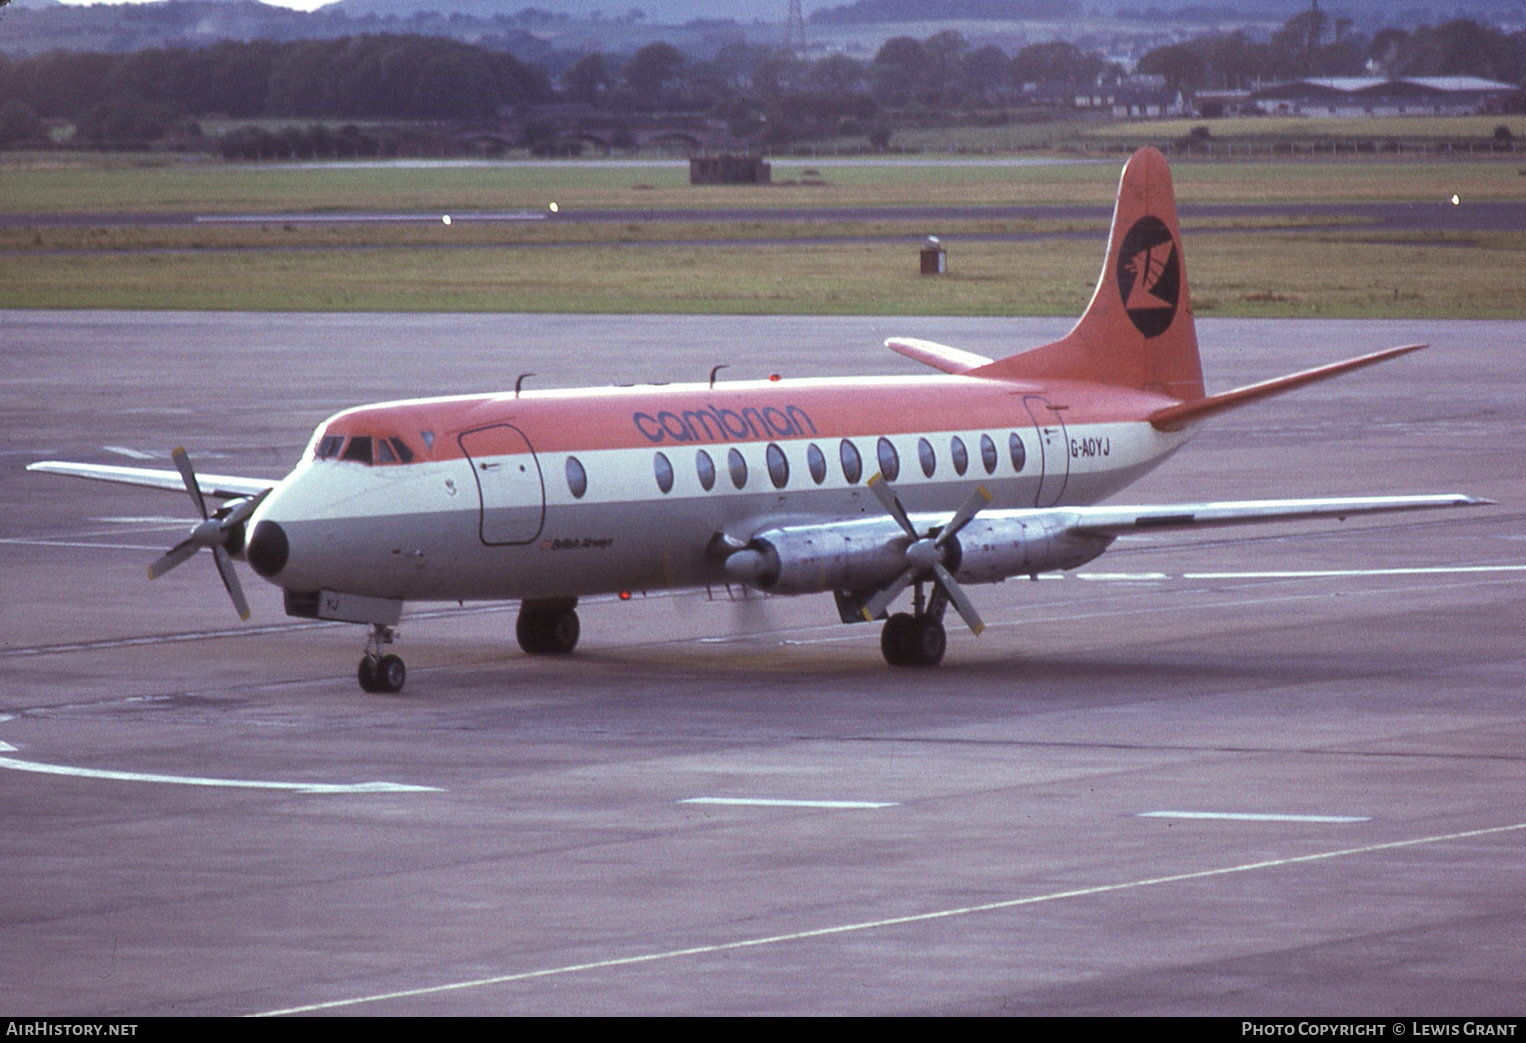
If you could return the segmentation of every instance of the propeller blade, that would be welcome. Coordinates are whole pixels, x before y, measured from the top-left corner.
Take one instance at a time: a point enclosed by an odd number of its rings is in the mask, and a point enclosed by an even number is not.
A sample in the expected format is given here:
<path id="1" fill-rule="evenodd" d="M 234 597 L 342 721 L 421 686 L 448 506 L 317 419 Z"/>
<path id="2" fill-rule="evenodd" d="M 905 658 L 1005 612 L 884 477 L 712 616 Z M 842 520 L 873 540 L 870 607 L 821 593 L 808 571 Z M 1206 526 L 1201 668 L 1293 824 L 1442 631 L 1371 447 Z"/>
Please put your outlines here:
<path id="1" fill-rule="evenodd" d="M 970 630 L 978 637 L 986 626 L 974 606 L 969 600 L 953 577 L 943 565 L 935 564 L 932 569 L 943 592 Z"/>
<path id="2" fill-rule="evenodd" d="M 229 512 L 227 516 L 220 522 L 219 528 L 225 531 L 232 529 L 248 520 L 273 489 L 265 489 L 252 498 L 239 501 Z"/>
<path id="3" fill-rule="evenodd" d="M 179 543 L 148 567 L 149 579 L 158 578 L 187 560 L 203 547 L 211 548 L 220 578 L 241 619 L 247 620 L 251 613 L 230 556 L 225 548 L 231 532 L 250 518 L 271 490 L 267 489 L 254 496 L 235 503 L 222 518 L 214 518 L 209 512 L 189 455 L 183 447 L 176 447 L 171 455 L 188 493 L 196 506 L 202 520 L 192 531 L 189 537 Z"/>
<path id="4" fill-rule="evenodd" d="M 180 473 L 187 489 L 198 509 L 203 520 L 207 520 L 209 516 L 202 493 L 189 457 L 184 447 L 177 447 L 171 453 L 172 459 Z"/>
<path id="5" fill-rule="evenodd" d="M 950 521 L 940 532 L 935 542 L 940 547 L 950 540 L 971 521 L 980 510 L 989 505 L 994 496 L 981 484 L 974 491 L 970 497 Z"/>
<path id="6" fill-rule="evenodd" d="M 905 533 L 915 540 L 919 536 L 889 482 L 884 478 L 882 473 L 876 473 L 866 484 L 885 509 L 897 522 Z"/>
<path id="7" fill-rule="evenodd" d="M 219 546 L 212 547 L 215 563 L 224 585 L 241 619 L 247 621 L 251 614 L 247 601 L 243 593 L 231 559 L 225 550 Z"/>
<path id="8" fill-rule="evenodd" d="M 201 546 L 193 538 L 187 538 L 172 548 L 148 567 L 148 575 L 151 580 L 158 578 L 192 557 Z"/>
<path id="9" fill-rule="evenodd" d="M 876 593 L 864 603 L 861 612 L 866 621 L 872 621 L 879 617 L 900 594 L 915 580 L 917 571 L 915 568 L 908 568 L 886 587 Z"/>

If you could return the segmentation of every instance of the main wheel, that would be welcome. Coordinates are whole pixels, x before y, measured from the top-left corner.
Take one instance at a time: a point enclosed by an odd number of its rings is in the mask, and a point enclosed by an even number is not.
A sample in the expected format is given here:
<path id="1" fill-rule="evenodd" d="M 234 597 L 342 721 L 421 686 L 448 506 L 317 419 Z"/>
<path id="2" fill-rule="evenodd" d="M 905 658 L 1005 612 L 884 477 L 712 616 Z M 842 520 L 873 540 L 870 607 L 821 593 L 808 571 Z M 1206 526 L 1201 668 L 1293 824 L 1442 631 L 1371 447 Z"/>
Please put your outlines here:
<path id="1" fill-rule="evenodd" d="M 911 658 L 911 648 L 917 621 L 914 617 L 906 613 L 898 613 L 891 616 L 882 628 L 881 641 L 882 654 L 888 664 L 896 666 L 906 666 L 913 665 Z"/>
<path id="2" fill-rule="evenodd" d="M 519 645 L 526 653 L 534 655 L 563 655 L 571 653 L 577 645 L 580 635 L 580 622 L 575 609 L 533 610 L 521 609 L 516 624 L 516 635 Z"/>
<path id="3" fill-rule="evenodd" d="M 915 625 L 912 631 L 912 640 L 909 647 L 910 659 L 908 665 L 927 667 L 938 665 L 944 657 L 947 642 L 946 633 L 941 621 L 930 617 L 915 619 Z"/>

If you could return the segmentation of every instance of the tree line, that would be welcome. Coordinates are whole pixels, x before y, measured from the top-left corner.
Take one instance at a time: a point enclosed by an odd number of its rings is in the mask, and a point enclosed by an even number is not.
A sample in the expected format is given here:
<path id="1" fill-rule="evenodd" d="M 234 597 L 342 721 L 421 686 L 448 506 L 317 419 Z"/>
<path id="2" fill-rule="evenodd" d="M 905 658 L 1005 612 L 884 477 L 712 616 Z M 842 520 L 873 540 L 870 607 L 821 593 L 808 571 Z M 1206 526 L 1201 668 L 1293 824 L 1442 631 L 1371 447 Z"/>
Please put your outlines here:
<path id="1" fill-rule="evenodd" d="M 60 51 L 0 63 L 0 146 L 38 138 L 46 119 L 74 120 L 79 142 L 102 145 L 196 134 L 196 118 L 489 122 L 504 111 L 560 101 L 604 113 L 699 113 L 729 121 L 735 135 L 773 145 L 825 135 L 872 134 L 883 144 L 889 124 L 912 116 L 984 111 L 1020 104 L 1025 84 L 1080 88 L 1125 78 L 1124 67 L 1061 40 L 1031 45 L 1010 56 L 995 46 L 972 46 L 959 32 L 943 31 L 923 39 L 903 35 L 888 40 L 869 61 L 838 54 L 809 59 L 775 47 L 737 42 L 708 59 L 692 56 L 667 43 L 652 43 L 626 55 L 597 52 L 537 65 L 485 46 L 420 35 L 367 35 L 295 41 L 224 41 L 202 48 L 158 48 L 122 55 Z M 1392 75 L 1472 75 L 1519 84 L 1526 80 L 1526 33 L 1508 33 L 1467 19 L 1364 35 L 1316 10 L 1297 15 L 1263 42 L 1242 33 L 1214 33 L 1147 52 L 1136 71 L 1160 75 L 1172 89 L 1241 88 L 1287 78 L 1362 74 L 1373 68 Z M 325 139 L 321 147 L 365 151 L 382 147 L 351 135 L 346 145 Z"/>
<path id="2" fill-rule="evenodd" d="M 1353 31 L 1349 19 L 1335 18 L 1317 9 L 1297 14 L 1262 42 L 1242 32 L 1209 34 L 1149 51 L 1140 59 L 1136 71 L 1164 76 L 1169 87 L 1189 92 L 1205 89 L 1246 89 L 1255 85 L 1299 78 L 1376 75 L 1394 77 L 1469 75 L 1519 85 L 1526 83 L 1526 32 L 1508 33 L 1466 18 L 1412 29 L 1384 28 L 1369 36 Z"/>

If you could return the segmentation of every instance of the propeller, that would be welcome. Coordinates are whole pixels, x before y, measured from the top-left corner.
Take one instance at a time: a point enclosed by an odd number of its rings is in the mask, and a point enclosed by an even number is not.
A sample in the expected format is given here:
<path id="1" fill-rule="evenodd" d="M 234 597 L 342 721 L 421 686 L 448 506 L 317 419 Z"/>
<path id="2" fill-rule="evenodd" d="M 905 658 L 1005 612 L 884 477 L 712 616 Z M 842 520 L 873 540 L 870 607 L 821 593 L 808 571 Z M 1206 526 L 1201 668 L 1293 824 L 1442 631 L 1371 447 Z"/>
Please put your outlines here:
<path id="1" fill-rule="evenodd" d="M 953 606 L 972 632 L 979 636 L 986 625 L 945 564 L 951 545 L 957 535 L 993 498 L 984 486 L 978 486 L 946 525 L 923 534 L 918 533 L 890 484 L 881 474 L 877 474 L 866 483 L 878 500 L 911 539 L 905 550 L 907 567 L 888 585 L 870 597 L 861 608 L 865 620 L 877 619 L 909 585 L 930 578 Z"/>
<path id="2" fill-rule="evenodd" d="M 228 545 L 239 537 L 241 528 L 258 507 L 270 490 L 265 490 L 253 497 L 239 501 L 224 513 L 210 514 L 188 455 L 184 447 L 177 447 L 171 454 L 188 491 L 202 518 L 202 522 L 192 529 L 188 537 L 177 544 L 148 567 L 149 579 L 156 579 L 189 559 L 204 547 L 212 550 L 215 566 L 240 618 L 246 620 L 250 617 L 250 609 L 243 593 L 227 549 Z"/>

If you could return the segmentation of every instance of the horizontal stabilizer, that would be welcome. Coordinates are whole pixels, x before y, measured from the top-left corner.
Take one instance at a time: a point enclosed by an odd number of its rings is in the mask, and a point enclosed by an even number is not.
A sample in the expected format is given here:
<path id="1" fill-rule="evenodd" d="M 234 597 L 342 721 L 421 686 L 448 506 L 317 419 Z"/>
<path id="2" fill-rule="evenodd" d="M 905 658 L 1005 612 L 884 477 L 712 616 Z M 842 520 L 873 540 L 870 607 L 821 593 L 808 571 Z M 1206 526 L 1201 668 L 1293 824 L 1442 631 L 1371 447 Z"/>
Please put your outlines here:
<path id="1" fill-rule="evenodd" d="M 1462 494 L 1443 494 L 1391 497 L 1362 497 L 1189 503 L 1172 505 L 1075 507 L 1062 509 L 1071 522 L 1070 529 L 1082 534 L 1119 536 L 1150 531 L 1302 520 L 1450 507 L 1491 505 L 1494 501 Z"/>
<path id="2" fill-rule="evenodd" d="M 185 494 L 185 480 L 179 471 L 52 461 L 28 464 L 27 471 L 44 472 L 118 484 L 160 489 Z M 205 495 L 224 500 L 258 495 L 272 488 L 278 483 L 272 480 L 218 475 L 198 474 L 197 479 Z"/>
<path id="3" fill-rule="evenodd" d="M 902 355 L 946 373 L 959 374 L 992 363 L 992 359 L 975 353 L 930 341 L 912 338 L 892 338 L 885 341 L 885 346 Z"/>
<path id="4" fill-rule="evenodd" d="M 1156 429 L 1166 431 L 1178 430 L 1188 423 L 1259 400 L 1425 348 L 1427 344 L 1414 344 L 1387 349 L 1350 359 L 1317 367 L 1157 410 L 1147 418 Z"/>

